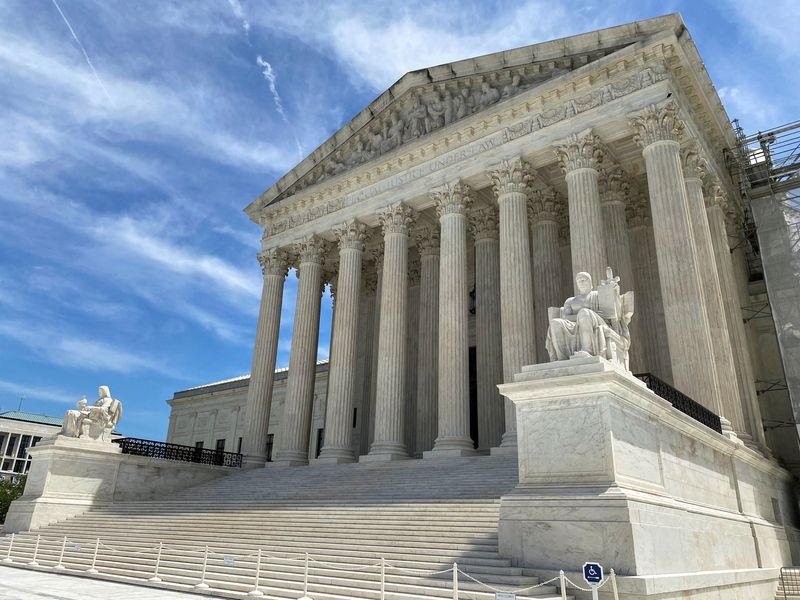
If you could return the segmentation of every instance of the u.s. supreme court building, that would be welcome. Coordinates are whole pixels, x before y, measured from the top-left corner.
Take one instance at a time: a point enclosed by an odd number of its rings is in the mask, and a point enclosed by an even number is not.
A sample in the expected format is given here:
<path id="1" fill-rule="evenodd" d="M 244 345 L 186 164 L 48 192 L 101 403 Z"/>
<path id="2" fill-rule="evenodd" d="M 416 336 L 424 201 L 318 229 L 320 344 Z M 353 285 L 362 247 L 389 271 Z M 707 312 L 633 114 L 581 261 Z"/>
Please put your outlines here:
<path id="1" fill-rule="evenodd" d="M 588 598 L 578 587 L 557 590 L 559 569 L 574 572 L 591 559 L 616 570 L 619 598 L 773 599 L 782 568 L 799 561 L 796 477 L 800 463 L 797 428 L 774 423 L 795 423 L 791 384 L 764 389 L 763 382 L 789 381 L 793 362 L 774 325 L 789 303 L 772 301 L 770 266 L 757 270 L 758 248 L 741 144 L 680 15 L 670 15 L 407 73 L 244 210 L 264 231 L 258 256 L 264 279 L 251 374 L 175 393 L 167 442 L 242 453 L 246 470 L 133 506 L 130 495 L 91 511 L 123 522 L 142 511 L 155 523 L 163 510 L 181 512 L 168 526 L 175 539 L 202 544 L 203 515 L 207 514 L 216 547 L 232 544 L 254 553 L 258 546 L 354 563 L 379 559 L 425 572 L 458 562 L 473 579 L 462 579 L 465 598 L 491 598 L 484 585 L 527 590 L 519 597 Z M 311 597 L 375 597 L 375 581 L 354 567 L 347 582 L 312 564 Z M 298 281 L 289 367 L 276 369 L 284 283 L 294 268 Z M 380 593 L 394 597 L 451 597 L 435 574 L 412 581 L 407 573 L 392 571 L 392 585 Z M 317 362 L 321 298 L 327 285 L 335 298 L 329 362 Z M 301 589 L 280 573 L 262 587 L 274 597 Z M 244 592 L 224 565 L 210 562 L 220 589 Z M 769 168 L 768 142 L 747 160 Z M 227 527 L 213 528 L 223 509 Z"/>

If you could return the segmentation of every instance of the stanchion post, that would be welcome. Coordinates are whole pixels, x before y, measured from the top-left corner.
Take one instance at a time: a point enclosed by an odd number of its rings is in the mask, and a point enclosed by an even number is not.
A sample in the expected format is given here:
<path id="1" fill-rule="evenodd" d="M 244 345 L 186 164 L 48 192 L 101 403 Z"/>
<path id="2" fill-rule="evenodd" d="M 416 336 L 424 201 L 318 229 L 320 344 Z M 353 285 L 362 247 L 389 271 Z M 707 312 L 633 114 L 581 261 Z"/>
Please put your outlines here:
<path id="1" fill-rule="evenodd" d="M 157 583 L 162 581 L 159 575 L 160 564 L 162 555 L 163 547 L 163 541 L 160 541 L 159 543 L 155 565 L 154 570 L 154 575 L 148 580 L 151 582 Z"/>
<path id="2" fill-rule="evenodd" d="M 453 600 L 458 600 L 459 596 L 458 583 L 458 566 L 455 561 L 453 564 Z"/>
<path id="3" fill-rule="evenodd" d="M 304 577 L 303 590 L 303 596 L 298 600 L 313 600 L 308 597 L 308 588 L 309 566 L 309 553 L 305 551 Z"/>
<path id="4" fill-rule="evenodd" d="M 58 563 L 53 568 L 59 570 L 64 570 L 65 568 L 63 564 L 63 559 L 65 551 L 67 540 L 67 536 L 64 535 Z"/>
<path id="5" fill-rule="evenodd" d="M 209 587 L 205 580 L 206 576 L 207 565 L 209 550 L 208 546 L 206 544 L 205 548 L 202 568 L 201 579 L 199 583 L 194 587 L 197 589 L 208 589 Z"/>
<path id="6" fill-rule="evenodd" d="M 12 563 L 11 554 L 15 538 L 15 534 L 13 533 L 12 532 L 5 559 L 2 561 L 5 563 Z"/>
<path id="7" fill-rule="evenodd" d="M 614 600 L 619 600 L 618 593 L 616 577 L 616 574 L 613 568 L 610 571 L 610 575 L 613 594 Z"/>
<path id="8" fill-rule="evenodd" d="M 41 534 L 38 534 L 36 539 L 34 551 L 32 559 L 28 564 L 32 566 L 39 566 L 37 560 L 36 561 L 38 554 L 39 546 L 40 544 Z"/>
<path id="9" fill-rule="evenodd" d="M 560 587 L 561 596 L 562 600 L 566 600 L 567 596 L 566 595 L 566 579 L 564 571 L 560 569 L 559 573 Z"/>
<path id="10" fill-rule="evenodd" d="M 98 572 L 96 565 L 97 558 L 99 550 L 100 542 L 99 536 L 96 540 L 91 566 L 86 572 L 90 574 L 97 574 Z"/>
<path id="11" fill-rule="evenodd" d="M 257 556 L 254 588 L 248 594 L 249 597 L 260 597 L 264 595 L 259 589 L 260 585 L 260 578 L 262 553 L 262 549 L 260 547 L 257 552 Z"/>
<path id="12" fill-rule="evenodd" d="M 380 572 L 380 600 L 385 600 L 385 557 L 381 557 Z"/>

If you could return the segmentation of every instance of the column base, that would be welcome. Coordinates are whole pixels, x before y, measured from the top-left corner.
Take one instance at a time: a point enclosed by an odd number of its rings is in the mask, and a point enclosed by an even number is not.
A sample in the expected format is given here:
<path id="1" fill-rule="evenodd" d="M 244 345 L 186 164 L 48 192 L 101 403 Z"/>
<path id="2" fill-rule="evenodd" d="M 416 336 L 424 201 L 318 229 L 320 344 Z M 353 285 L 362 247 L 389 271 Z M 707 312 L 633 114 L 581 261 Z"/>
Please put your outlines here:
<path id="1" fill-rule="evenodd" d="M 477 451 L 473 449 L 461 448 L 443 448 L 441 449 L 435 449 L 423 452 L 423 459 L 434 459 L 452 457 L 473 457 L 478 455 Z"/>
<path id="2" fill-rule="evenodd" d="M 318 458 L 312 461 L 315 464 L 343 464 L 356 462 L 356 459 L 351 449 L 336 448 L 328 449 L 324 447 Z"/>
<path id="3" fill-rule="evenodd" d="M 405 448 L 402 444 L 389 442 L 377 442 L 372 445 L 369 454 L 360 456 L 358 462 L 384 462 L 402 460 L 409 460 L 410 458 Z"/>
<path id="4" fill-rule="evenodd" d="M 510 447 L 517 448 L 517 431 L 512 432 L 506 432 L 502 435 L 500 448 L 505 448 Z"/>
<path id="5" fill-rule="evenodd" d="M 275 466 L 289 467 L 298 466 L 305 466 L 309 463 L 307 453 L 297 450 L 284 450 L 279 453 L 272 463 Z"/>

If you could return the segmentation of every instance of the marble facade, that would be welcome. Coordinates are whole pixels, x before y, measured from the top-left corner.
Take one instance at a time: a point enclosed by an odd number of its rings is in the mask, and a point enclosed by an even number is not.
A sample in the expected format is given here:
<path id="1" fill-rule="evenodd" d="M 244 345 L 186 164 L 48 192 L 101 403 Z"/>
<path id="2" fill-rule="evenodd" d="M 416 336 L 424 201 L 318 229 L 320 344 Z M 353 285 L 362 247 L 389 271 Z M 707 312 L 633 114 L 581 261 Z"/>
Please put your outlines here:
<path id="1" fill-rule="evenodd" d="M 767 454 L 747 352 L 733 351 L 740 327 L 726 299 L 733 279 L 746 277 L 725 255 L 723 230 L 734 230 L 742 212 L 737 188 L 726 168 L 722 150 L 734 143 L 733 129 L 680 17 L 674 15 L 409 73 L 245 209 L 249 217 L 263 227 L 261 261 L 264 285 L 247 407 L 248 427 L 244 450 L 249 465 L 262 465 L 272 394 L 269 376 L 275 366 L 282 286 L 289 267 L 298 268 L 299 284 L 285 405 L 277 438 L 276 462 L 288 465 L 307 464 L 320 298 L 324 286 L 330 283 L 335 302 L 323 461 L 344 462 L 515 450 L 517 439 L 514 408 L 495 391 L 527 365 L 544 361 L 548 306 L 561 305 L 579 271 L 587 271 L 599 282 L 609 265 L 637 295 L 630 360 L 634 372 L 652 372 L 722 417 L 728 435 Z M 477 408 L 470 416 L 470 350 L 474 346 Z M 354 407 L 362 421 L 351 422 Z"/>

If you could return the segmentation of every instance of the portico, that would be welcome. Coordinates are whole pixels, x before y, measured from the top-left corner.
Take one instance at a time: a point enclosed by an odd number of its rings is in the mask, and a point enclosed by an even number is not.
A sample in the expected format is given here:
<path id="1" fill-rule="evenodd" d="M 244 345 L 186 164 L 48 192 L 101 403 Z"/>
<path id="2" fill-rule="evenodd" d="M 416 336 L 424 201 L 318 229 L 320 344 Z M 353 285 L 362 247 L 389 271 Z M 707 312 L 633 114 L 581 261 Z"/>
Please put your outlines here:
<path id="1" fill-rule="evenodd" d="M 725 253 L 725 215 L 714 209 L 723 197 L 732 204 L 738 198 L 720 152 L 733 134 L 702 64 L 677 38 L 668 16 L 608 30 L 409 73 L 245 209 L 250 217 L 264 228 L 261 257 L 265 280 L 253 366 L 254 375 L 274 372 L 282 282 L 288 265 L 298 268 L 299 283 L 285 413 L 277 442 L 277 463 L 306 464 L 321 291 L 324 285 L 337 281 L 324 445 L 319 460 L 330 462 L 371 461 L 516 451 L 514 406 L 496 391 L 526 365 L 548 361 L 544 346 L 548 306 L 561 306 L 577 272 L 587 271 L 599 282 L 609 265 L 622 277 L 623 289 L 636 291 L 631 360 L 634 372 L 652 372 L 731 423 L 728 433 L 759 449 L 763 436 L 749 401 L 754 395 L 743 358 L 731 350 L 732 318 L 723 298 L 733 278 L 742 277 Z M 262 465 L 271 388 L 266 380 L 248 391 L 249 437 L 245 444 L 249 463 Z M 473 380 L 470 386 L 470 350 L 474 351 Z M 712 100 L 697 101 L 698 89 Z M 360 432 L 360 447 L 355 446 L 353 432 Z"/>

